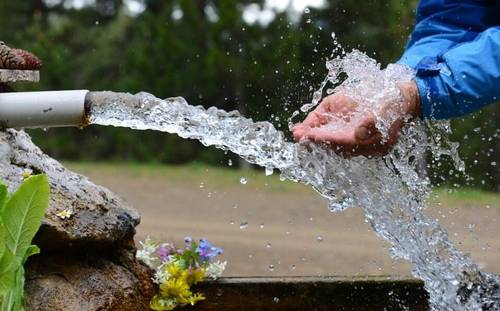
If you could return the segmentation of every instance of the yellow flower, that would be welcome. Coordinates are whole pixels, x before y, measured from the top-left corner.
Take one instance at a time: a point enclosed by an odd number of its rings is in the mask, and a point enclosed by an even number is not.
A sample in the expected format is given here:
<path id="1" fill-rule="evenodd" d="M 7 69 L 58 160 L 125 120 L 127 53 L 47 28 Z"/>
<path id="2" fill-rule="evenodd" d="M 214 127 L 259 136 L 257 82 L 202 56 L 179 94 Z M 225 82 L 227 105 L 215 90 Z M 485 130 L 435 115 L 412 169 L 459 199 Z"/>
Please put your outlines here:
<path id="1" fill-rule="evenodd" d="M 165 283 L 161 284 L 160 287 L 161 295 L 165 297 L 170 297 L 176 299 L 178 303 L 184 304 L 189 302 L 188 298 L 192 295 L 188 284 L 182 279 L 170 279 Z"/>
<path id="2" fill-rule="evenodd" d="M 190 274 L 189 272 L 186 279 L 186 281 L 189 285 L 196 284 L 204 279 L 205 275 L 205 271 L 202 269 L 194 269 L 196 270 L 192 270 Z"/>
<path id="3" fill-rule="evenodd" d="M 181 277 L 183 271 L 182 270 L 175 262 L 170 264 L 167 267 L 167 271 L 171 279 L 172 278 L 177 278 Z"/>
<path id="4" fill-rule="evenodd" d="M 24 169 L 21 174 L 24 179 L 25 179 L 31 176 L 32 174 L 32 170 L 30 169 Z"/>
<path id="5" fill-rule="evenodd" d="M 63 210 L 55 215 L 62 219 L 69 219 L 73 214 L 73 212 L 71 210 L 67 209 Z"/>
<path id="6" fill-rule="evenodd" d="M 189 304 L 193 305 L 198 302 L 206 299 L 203 294 L 199 293 L 196 293 L 190 297 L 189 300 Z"/>

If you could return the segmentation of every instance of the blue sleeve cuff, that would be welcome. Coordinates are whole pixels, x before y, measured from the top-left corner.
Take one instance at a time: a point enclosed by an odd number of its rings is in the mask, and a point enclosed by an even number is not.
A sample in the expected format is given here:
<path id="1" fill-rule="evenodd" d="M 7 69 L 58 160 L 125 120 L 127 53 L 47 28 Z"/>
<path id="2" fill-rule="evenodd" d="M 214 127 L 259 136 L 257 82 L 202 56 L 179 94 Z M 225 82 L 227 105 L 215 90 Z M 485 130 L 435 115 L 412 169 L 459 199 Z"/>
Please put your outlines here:
<path id="1" fill-rule="evenodd" d="M 440 55 L 436 57 L 425 57 L 419 62 L 415 68 L 416 73 L 415 80 L 419 93 L 420 99 L 421 117 L 428 119 L 446 119 L 455 116 L 457 112 L 456 106 L 453 102 L 452 98 L 443 80 L 445 77 L 450 75 L 450 71 L 446 64 L 442 62 Z"/>

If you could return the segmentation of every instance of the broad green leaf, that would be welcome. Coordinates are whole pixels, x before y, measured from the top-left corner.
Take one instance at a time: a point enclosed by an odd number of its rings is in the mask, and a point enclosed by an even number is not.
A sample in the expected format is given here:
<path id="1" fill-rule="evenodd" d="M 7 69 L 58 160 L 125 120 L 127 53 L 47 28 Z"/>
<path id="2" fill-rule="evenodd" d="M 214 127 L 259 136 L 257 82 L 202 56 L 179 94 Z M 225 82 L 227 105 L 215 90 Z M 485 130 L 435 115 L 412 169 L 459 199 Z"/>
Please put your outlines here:
<path id="1" fill-rule="evenodd" d="M 6 235 L 6 246 L 15 256 L 20 263 L 24 259 L 26 252 L 30 246 L 31 242 L 39 228 L 46 209 L 48 205 L 49 189 L 48 178 L 44 175 L 38 175 L 27 178 L 23 183 L 7 202 L 2 216 Z"/>
<path id="2" fill-rule="evenodd" d="M 6 185 L 1 182 L 0 183 L 0 215 L 1 215 L 6 203 L 8 196 L 8 189 Z"/>
<path id="3" fill-rule="evenodd" d="M 35 255 L 40 253 L 40 248 L 38 246 L 34 245 L 30 245 L 25 254 L 25 257 L 23 259 L 23 264 L 26 263 L 27 260 L 30 256 Z"/>
<path id="4" fill-rule="evenodd" d="M 25 280 L 25 271 L 23 266 L 21 265 L 17 271 L 16 270 L 15 281 L 15 285 L 14 289 L 12 293 L 12 310 L 17 310 L 22 311 L 24 310 L 23 305 L 24 290 Z"/>
<path id="5" fill-rule="evenodd" d="M 5 229 L 3 225 L 3 223 L 1 217 L 0 218 L 0 259 L 2 258 L 6 247 L 5 246 Z"/>
<path id="6" fill-rule="evenodd" d="M 6 249 L 3 256 L 0 260 L 0 293 L 2 294 L 14 289 L 15 284 L 15 279 L 16 271 L 20 266 L 15 257 L 8 249 Z"/>

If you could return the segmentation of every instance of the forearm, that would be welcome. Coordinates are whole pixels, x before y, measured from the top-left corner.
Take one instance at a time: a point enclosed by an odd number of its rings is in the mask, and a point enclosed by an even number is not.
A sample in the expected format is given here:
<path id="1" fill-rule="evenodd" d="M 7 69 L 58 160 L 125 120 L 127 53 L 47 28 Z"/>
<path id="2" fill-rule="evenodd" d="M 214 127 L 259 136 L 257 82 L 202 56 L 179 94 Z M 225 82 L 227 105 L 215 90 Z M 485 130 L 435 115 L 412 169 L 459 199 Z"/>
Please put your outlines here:
<path id="1" fill-rule="evenodd" d="M 416 66 L 416 75 L 415 80 L 419 91 L 422 114 L 424 118 L 442 119 L 460 116 L 479 109 L 500 99 L 500 27 L 493 27 L 483 32 L 474 41 L 460 45 L 437 57 L 430 57 Z"/>

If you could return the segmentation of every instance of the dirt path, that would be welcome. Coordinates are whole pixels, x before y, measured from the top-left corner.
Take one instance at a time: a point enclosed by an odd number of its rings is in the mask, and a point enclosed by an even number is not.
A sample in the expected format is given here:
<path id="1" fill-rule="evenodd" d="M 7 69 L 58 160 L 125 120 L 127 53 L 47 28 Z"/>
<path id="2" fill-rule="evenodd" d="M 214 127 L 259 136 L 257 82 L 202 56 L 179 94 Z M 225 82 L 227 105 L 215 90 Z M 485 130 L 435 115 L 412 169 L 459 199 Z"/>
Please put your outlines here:
<path id="1" fill-rule="evenodd" d="M 351 209 L 339 214 L 328 213 L 323 200 L 305 187 L 295 187 L 291 189 L 276 189 L 259 180 L 250 179 L 246 185 L 234 182 L 219 186 L 218 182 L 201 174 L 182 178 L 133 170 L 127 170 L 125 166 L 116 167 L 112 166 L 97 167 L 76 165 L 71 167 L 121 195 L 136 207 L 142 215 L 142 222 L 138 228 L 137 239 L 143 239 L 148 235 L 163 240 L 181 242 L 184 236 L 205 237 L 225 249 L 224 257 L 229 263 L 226 275 L 250 276 L 289 275 L 409 275 L 409 266 L 404 262 L 390 260 L 386 243 L 375 236 L 359 209 Z M 451 237 L 461 249 L 472 254 L 473 258 L 488 271 L 500 273 L 500 225 L 500 201 L 474 204 L 456 202 L 451 206 L 432 206 L 428 211 L 447 228 Z"/>

